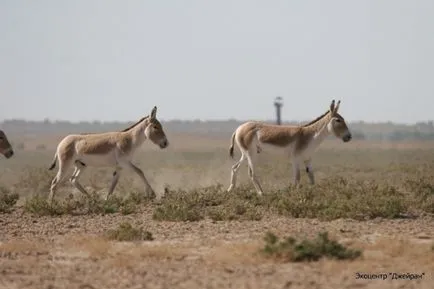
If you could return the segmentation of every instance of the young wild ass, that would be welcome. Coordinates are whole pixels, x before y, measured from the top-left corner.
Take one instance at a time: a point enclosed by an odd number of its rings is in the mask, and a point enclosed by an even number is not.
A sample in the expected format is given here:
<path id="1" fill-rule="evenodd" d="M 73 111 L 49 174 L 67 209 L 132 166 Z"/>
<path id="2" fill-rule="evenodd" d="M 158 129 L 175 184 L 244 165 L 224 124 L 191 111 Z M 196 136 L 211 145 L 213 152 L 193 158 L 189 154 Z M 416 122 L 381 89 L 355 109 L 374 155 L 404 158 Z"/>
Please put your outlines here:
<path id="1" fill-rule="evenodd" d="M 141 170 L 131 162 L 134 153 L 137 149 L 145 140 L 149 139 L 162 149 L 168 147 L 168 141 L 162 126 L 156 117 L 157 107 L 154 107 L 150 115 L 142 118 L 133 125 L 122 131 L 90 134 L 75 134 L 69 135 L 62 139 L 57 147 L 53 162 L 49 169 L 50 171 L 55 167 L 57 159 L 59 162 L 59 169 L 56 176 L 52 181 L 50 190 L 49 201 L 52 202 L 58 185 L 64 177 L 68 169 L 73 165 L 76 167 L 69 181 L 80 191 L 85 195 L 90 196 L 78 181 L 80 175 L 86 167 L 91 166 L 95 167 L 108 166 L 112 166 L 115 168 L 110 186 L 107 194 L 106 199 L 112 194 L 118 182 L 122 169 L 127 168 L 135 172 L 142 180 L 145 186 L 145 189 L 149 197 L 155 197 L 155 193 Z"/>
<path id="2" fill-rule="evenodd" d="M 5 133 L 1 130 L 0 131 L 0 153 L 2 154 L 8 159 L 13 156 L 14 152 L 12 147 L 8 140 L 8 139 Z"/>
<path id="3" fill-rule="evenodd" d="M 346 142 L 350 141 L 352 137 L 349 129 L 344 119 L 338 112 L 340 101 L 335 105 L 334 99 L 330 104 L 330 109 L 322 115 L 309 123 L 301 126 L 277 125 L 273 125 L 257 122 L 247 122 L 239 126 L 232 135 L 229 153 L 233 159 L 234 142 L 235 140 L 242 154 L 240 160 L 232 166 L 231 175 L 231 182 L 227 191 L 231 191 L 236 185 L 237 173 L 240 166 L 245 159 L 247 159 L 249 176 L 258 194 L 262 195 L 263 191 L 255 172 L 254 154 L 261 152 L 260 144 L 265 144 L 285 149 L 289 154 L 292 160 L 294 183 L 298 186 L 300 179 L 300 168 L 303 162 L 311 184 L 315 183 L 311 160 L 312 156 L 315 151 L 328 135 L 332 134 Z"/>

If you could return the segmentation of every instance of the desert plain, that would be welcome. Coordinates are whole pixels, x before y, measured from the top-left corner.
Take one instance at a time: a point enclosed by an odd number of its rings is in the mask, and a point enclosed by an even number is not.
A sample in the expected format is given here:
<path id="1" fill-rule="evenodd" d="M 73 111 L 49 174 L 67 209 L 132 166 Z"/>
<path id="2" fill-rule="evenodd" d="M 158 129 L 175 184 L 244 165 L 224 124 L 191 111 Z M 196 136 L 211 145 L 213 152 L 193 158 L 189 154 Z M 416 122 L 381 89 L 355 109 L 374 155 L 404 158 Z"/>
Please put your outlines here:
<path id="1" fill-rule="evenodd" d="M 335 139 L 328 139 L 314 156 L 313 163 L 317 184 L 311 187 L 303 171 L 301 188 L 292 186 L 292 172 L 290 158 L 280 152 L 263 150 L 258 156 L 258 175 L 264 188 L 264 196 L 258 198 L 248 177 L 246 163 L 240 169 L 238 186 L 232 193 L 226 193 L 233 162 L 228 155 L 229 138 L 187 134 L 171 134 L 171 147 L 162 150 L 148 143 L 139 150 L 134 161 L 144 172 L 158 196 L 153 200 L 146 199 L 140 179 L 132 173 L 123 173 L 112 198 L 107 201 L 102 199 L 108 188 L 112 173 L 109 168 L 87 169 L 80 182 L 93 194 L 91 199 L 85 198 L 66 180 L 60 188 L 53 206 L 46 202 L 50 183 L 56 172 L 48 170 L 57 143 L 63 135 L 47 137 L 22 137 L 19 141 L 26 145 L 18 147 L 13 158 L 0 160 L 1 208 L 0 219 L 0 288 L 70 288 L 74 289 L 95 288 L 301 288 L 434 288 L 434 141 L 388 142 L 355 140 L 347 144 Z M 264 252 L 268 232 L 284 240 L 289 237 L 299 241 L 316 239 L 323 232 L 344 247 L 360 251 L 359 257 L 349 259 L 326 256 L 310 261 L 294 261 L 295 249 L 269 254 Z M 236 148 L 235 160 L 241 156 Z"/>

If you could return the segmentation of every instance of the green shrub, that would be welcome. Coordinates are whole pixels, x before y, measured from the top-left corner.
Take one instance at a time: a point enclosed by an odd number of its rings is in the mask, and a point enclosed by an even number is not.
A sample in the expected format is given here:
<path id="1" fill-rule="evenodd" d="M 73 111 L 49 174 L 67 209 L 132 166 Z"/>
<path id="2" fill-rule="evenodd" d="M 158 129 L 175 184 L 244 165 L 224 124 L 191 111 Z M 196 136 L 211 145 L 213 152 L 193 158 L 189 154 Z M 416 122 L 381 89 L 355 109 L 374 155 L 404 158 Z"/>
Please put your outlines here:
<path id="1" fill-rule="evenodd" d="M 264 237 L 265 245 L 261 252 L 267 256 L 283 262 L 290 262 L 317 261 L 323 257 L 331 259 L 344 260 L 352 260 L 361 256 L 361 250 L 348 249 L 334 240 L 330 240 L 327 232 L 319 233 L 315 239 L 311 240 L 306 239 L 299 241 L 292 237 L 288 237 L 282 241 L 275 235 L 269 232 Z"/>

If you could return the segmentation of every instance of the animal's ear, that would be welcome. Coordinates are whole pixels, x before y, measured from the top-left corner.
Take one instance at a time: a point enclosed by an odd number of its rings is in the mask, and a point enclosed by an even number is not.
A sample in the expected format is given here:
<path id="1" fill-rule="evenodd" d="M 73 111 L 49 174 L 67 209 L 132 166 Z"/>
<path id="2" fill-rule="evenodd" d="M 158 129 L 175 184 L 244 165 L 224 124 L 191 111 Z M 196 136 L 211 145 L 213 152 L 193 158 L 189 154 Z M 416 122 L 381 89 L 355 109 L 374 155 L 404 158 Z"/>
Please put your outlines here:
<path id="1" fill-rule="evenodd" d="M 154 108 L 152 110 L 150 115 L 151 119 L 155 119 L 156 118 L 157 108 L 155 105 Z"/>
<path id="2" fill-rule="evenodd" d="M 332 100 L 331 104 L 330 105 L 330 110 L 331 114 L 333 114 L 335 109 L 335 100 Z"/>
<path id="3" fill-rule="evenodd" d="M 336 105 L 334 109 L 334 113 L 335 115 L 338 111 L 340 104 L 341 101 L 339 100 Z"/>

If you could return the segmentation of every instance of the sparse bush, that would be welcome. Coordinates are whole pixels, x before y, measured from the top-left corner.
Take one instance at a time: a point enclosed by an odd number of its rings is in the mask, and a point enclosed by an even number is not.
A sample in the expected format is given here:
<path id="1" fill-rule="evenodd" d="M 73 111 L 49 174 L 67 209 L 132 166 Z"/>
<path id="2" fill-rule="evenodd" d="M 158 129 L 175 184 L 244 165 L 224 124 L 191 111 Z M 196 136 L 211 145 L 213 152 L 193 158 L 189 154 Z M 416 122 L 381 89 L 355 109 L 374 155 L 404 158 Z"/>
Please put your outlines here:
<path id="1" fill-rule="evenodd" d="M 423 177 L 420 177 L 416 179 L 408 179 L 405 184 L 407 189 L 411 191 L 415 196 L 414 200 L 422 211 L 434 214 L 434 183 L 431 183 L 432 180 L 429 180 Z"/>
<path id="2" fill-rule="evenodd" d="M 280 214 L 298 218 L 318 218 L 326 220 L 330 220 L 338 218 L 349 218 L 360 219 L 381 217 L 388 218 L 397 218 L 408 211 L 405 196 L 394 187 L 386 185 L 379 185 L 373 182 L 352 181 L 339 177 L 326 180 L 313 186 L 304 186 L 292 189 L 288 191 L 283 190 L 266 196 L 269 206 Z"/>
<path id="3" fill-rule="evenodd" d="M 179 221 L 197 221 L 209 216 L 213 221 L 239 220 L 261 220 L 265 212 L 272 212 L 291 217 L 300 218 L 318 218 L 324 220 L 330 220 L 339 218 L 370 219 L 378 217 L 389 218 L 398 218 L 410 211 L 410 206 L 407 197 L 394 186 L 380 185 L 372 181 L 363 181 L 349 180 L 338 176 L 321 182 L 313 186 L 308 185 L 270 192 L 260 198 L 249 186 L 241 186 L 229 194 L 219 186 L 212 186 L 200 189 L 195 189 L 191 191 L 175 191 L 169 190 L 167 195 L 163 199 L 161 204 L 154 212 L 154 219 L 158 220 Z"/>
<path id="4" fill-rule="evenodd" d="M 132 204 L 142 204 L 146 203 L 150 201 L 150 198 L 143 193 L 141 192 L 131 192 L 128 197 Z"/>
<path id="5" fill-rule="evenodd" d="M 10 190 L 5 187 L 1 186 L 0 187 L 0 213 L 7 213 L 11 212 L 13 207 L 19 199 L 19 195 L 16 193 L 11 193 Z"/>
<path id="6" fill-rule="evenodd" d="M 261 220 L 263 215 L 260 209 L 255 203 L 244 198 L 248 195 L 227 193 L 220 184 L 203 188 L 186 191 L 181 190 L 177 191 L 167 189 L 164 197 L 160 206 L 155 209 L 153 217 L 155 220 L 176 221 L 199 221 L 206 217 L 210 217 L 213 221 L 238 220 Z"/>
<path id="7" fill-rule="evenodd" d="M 115 213 L 119 211 L 121 206 L 122 206 L 122 199 L 116 196 L 112 196 L 107 200 L 103 200 L 99 195 L 95 193 L 91 193 L 89 198 L 86 196 L 82 195 L 82 201 L 86 203 L 88 208 L 88 213 L 93 214 L 111 214 Z"/>
<path id="8" fill-rule="evenodd" d="M 387 184 L 372 180 L 360 180 L 341 177 L 333 177 L 318 182 L 313 186 L 306 184 L 297 187 L 291 186 L 287 189 L 277 190 L 266 192 L 262 197 L 258 196 L 250 184 L 241 185 L 229 194 L 221 186 L 212 186 L 194 189 L 189 191 L 168 189 L 160 205 L 155 208 L 154 215 L 154 220 L 181 221 L 197 221 L 207 217 L 215 221 L 248 220 L 261 220 L 263 215 L 267 213 L 275 213 L 285 216 L 296 218 L 317 218 L 323 220 L 331 220 L 341 218 L 350 218 L 358 220 L 363 220 L 377 218 L 398 218 L 405 217 L 417 211 L 431 213 L 433 209 L 434 197 L 432 192 L 433 186 L 429 183 L 418 182 L 418 188 L 411 194 L 405 193 L 402 186 Z"/>
<path id="9" fill-rule="evenodd" d="M 147 231 L 145 231 L 141 228 L 136 228 L 132 226 L 129 222 L 125 222 L 120 224 L 119 225 L 116 229 L 107 230 L 105 234 L 107 238 L 111 240 L 122 241 L 150 241 L 154 240 L 154 239 L 151 232 Z"/>
<path id="10" fill-rule="evenodd" d="M 313 240 L 305 239 L 301 241 L 297 241 L 295 238 L 289 237 L 280 242 L 278 237 L 272 233 L 268 232 L 264 238 L 265 245 L 261 252 L 267 256 L 275 259 L 279 261 L 288 262 L 318 261 L 320 259 L 324 257 L 331 259 L 344 260 L 352 260 L 362 255 L 361 250 L 348 249 L 334 240 L 330 240 L 327 232 L 319 233 L 317 237 Z"/>
<path id="11" fill-rule="evenodd" d="M 113 196 L 107 200 L 102 199 L 96 193 L 92 193 L 89 198 L 84 195 L 80 195 L 76 200 L 71 193 L 67 198 L 63 199 L 57 198 L 50 204 L 47 197 L 40 195 L 34 195 L 31 197 L 26 199 L 25 208 L 26 211 L 42 216 L 43 215 L 58 215 L 69 214 L 73 215 L 82 214 L 111 214 L 120 212 L 124 215 L 135 213 L 137 210 L 137 206 L 130 198 L 122 199 L 119 197 Z"/>
<path id="12" fill-rule="evenodd" d="M 198 221 L 203 219 L 203 216 L 197 208 L 191 205 L 171 203 L 164 203 L 163 205 L 159 206 L 154 210 L 153 217 L 154 220 L 163 221 Z"/>
<path id="13" fill-rule="evenodd" d="M 61 215 L 66 213 L 66 206 L 58 201 L 59 200 L 53 200 L 53 202 L 51 205 L 47 200 L 47 198 L 40 195 L 34 195 L 33 197 L 26 199 L 25 206 L 24 205 L 25 210 L 29 212 L 37 215 L 40 216 L 51 215 L 49 216 Z"/>
<path id="14" fill-rule="evenodd" d="M 223 205 L 211 208 L 207 210 L 207 214 L 213 221 L 242 220 L 247 220 L 258 221 L 262 219 L 263 215 L 259 207 L 253 205 L 246 201 L 237 200 L 233 203 L 227 203 Z"/>
<path id="15" fill-rule="evenodd" d="M 134 203 L 130 201 L 126 202 L 124 202 L 120 208 L 120 212 L 124 215 L 127 215 L 135 213 L 137 210 L 137 205 Z"/>

